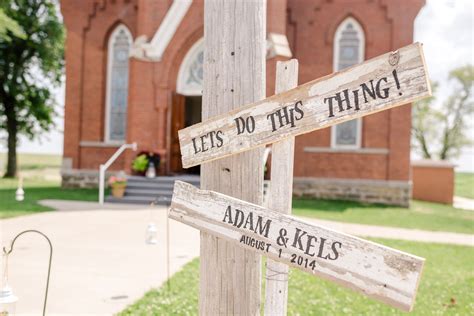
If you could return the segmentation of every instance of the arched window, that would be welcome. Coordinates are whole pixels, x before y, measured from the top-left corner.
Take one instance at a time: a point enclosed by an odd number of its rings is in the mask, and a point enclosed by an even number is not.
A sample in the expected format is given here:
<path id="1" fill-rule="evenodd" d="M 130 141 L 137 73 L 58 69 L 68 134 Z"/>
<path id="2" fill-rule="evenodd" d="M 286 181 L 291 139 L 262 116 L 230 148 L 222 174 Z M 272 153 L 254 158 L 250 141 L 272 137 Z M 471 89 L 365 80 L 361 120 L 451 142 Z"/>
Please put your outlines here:
<path id="1" fill-rule="evenodd" d="M 125 140 L 126 136 L 127 114 L 128 92 L 129 57 L 132 41 L 132 37 L 130 32 L 125 25 L 118 25 L 110 35 L 108 43 L 107 76 L 106 111 L 105 134 L 105 140 L 111 142 L 120 142 Z"/>
<path id="2" fill-rule="evenodd" d="M 356 64 L 360 63 L 364 60 L 365 50 L 365 37 L 363 29 L 357 21 L 351 17 L 347 17 L 339 26 L 335 34 L 334 43 L 334 52 L 333 65 L 334 71 L 339 71 Z M 332 127 L 331 138 L 331 146 L 337 148 L 357 149 L 361 147 L 361 141 L 362 119 L 358 118 Z"/>
<path id="3" fill-rule="evenodd" d="M 198 96 L 202 95 L 203 77 L 204 46 L 204 42 L 203 39 L 200 39 L 191 47 L 185 56 L 181 65 L 178 73 L 177 86 L 177 93 L 188 96 Z"/>

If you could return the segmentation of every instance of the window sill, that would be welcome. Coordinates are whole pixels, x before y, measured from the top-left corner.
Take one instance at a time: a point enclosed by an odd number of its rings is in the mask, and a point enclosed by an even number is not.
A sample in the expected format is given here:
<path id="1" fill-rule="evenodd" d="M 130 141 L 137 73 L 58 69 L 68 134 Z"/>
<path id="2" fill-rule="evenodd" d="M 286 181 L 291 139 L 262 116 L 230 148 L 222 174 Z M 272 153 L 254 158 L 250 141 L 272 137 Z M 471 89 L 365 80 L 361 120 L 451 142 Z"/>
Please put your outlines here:
<path id="1" fill-rule="evenodd" d="M 388 155 L 389 153 L 389 149 L 385 148 L 341 148 L 319 147 L 304 147 L 304 152 L 311 153 L 346 153 L 369 154 L 373 154 Z"/>

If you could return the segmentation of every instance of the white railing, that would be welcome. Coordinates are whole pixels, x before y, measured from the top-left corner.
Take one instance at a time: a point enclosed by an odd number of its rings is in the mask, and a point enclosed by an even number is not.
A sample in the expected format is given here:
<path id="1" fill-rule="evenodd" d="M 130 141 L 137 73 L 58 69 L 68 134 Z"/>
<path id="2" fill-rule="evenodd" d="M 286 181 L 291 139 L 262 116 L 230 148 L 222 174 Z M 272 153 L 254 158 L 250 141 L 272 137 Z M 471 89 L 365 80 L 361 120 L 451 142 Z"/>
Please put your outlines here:
<path id="1" fill-rule="evenodd" d="M 105 177 L 105 173 L 106 171 L 112 164 L 122 153 L 124 151 L 127 149 L 131 149 L 134 151 L 138 150 L 137 149 L 137 145 L 135 141 L 134 143 L 130 144 L 123 144 L 109 159 L 105 164 L 101 164 L 99 168 L 99 205 L 103 205 L 104 201 L 104 197 Z"/>
<path id="2" fill-rule="evenodd" d="M 270 188 L 271 180 L 272 179 L 268 180 L 264 180 L 263 183 L 263 200 L 264 206 L 267 206 L 268 200 L 268 192 Z M 271 152 L 271 146 L 265 147 L 265 148 L 263 156 L 263 170 L 265 170 L 265 167 L 269 158 L 269 156 Z"/>
<path id="3" fill-rule="evenodd" d="M 263 157 L 263 166 L 265 169 L 265 166 L 269 157 L 269 156 L 271 152 L 271 146 L 267 147 L 266 146 L 264 152 Z"/>

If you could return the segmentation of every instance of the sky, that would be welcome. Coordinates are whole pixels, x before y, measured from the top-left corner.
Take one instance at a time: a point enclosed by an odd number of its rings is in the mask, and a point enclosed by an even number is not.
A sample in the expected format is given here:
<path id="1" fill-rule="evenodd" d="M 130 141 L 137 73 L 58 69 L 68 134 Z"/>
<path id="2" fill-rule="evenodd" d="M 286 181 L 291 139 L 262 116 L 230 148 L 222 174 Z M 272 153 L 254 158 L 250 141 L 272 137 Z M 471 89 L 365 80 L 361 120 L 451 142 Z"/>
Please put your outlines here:
<path id="1" fill-rule="evenodd" d="M 440 86 L 437 97 L 442 102 L 449 94 L 448 74 L 451 69 L 468 64 L 474 64 L 473 47 L 474 25 L 473 21 L 474 1 L 470 0 L 427 0 L 425 7 L 421 10 L 415 21 L 415 29 L 414 40 L 423 43 L 425 56 L 431 80 L 439 82 Z M 54 153 L 61 154 L 63 147 L 63 111 L 62 107 L 58 109 L 59 115 L 55 120 L 56 126 L 49 132 L 44 134 L 38 139 L 30 141 L 21 136 L 18 152 L 33 153 Z M 464 148 L 460 158 L 455 161 L 458 170 L 474 172 L 474 147 Z M 56 90 L 57 99 L 59 104 L 64 105 L 64 86 Z M 474 125 L 469 132 L 470 138 L 474 140 Z M 4 141 L 0 146 L 0 151 L 5 151 Z M 412 152 L 412 157 L 416 159 L 417 155 Z M 474 116 L 470 121 L 474 122 Z"/>
<path id="2" fill-rule="evenodd" d="M 473 46 L 474 28 L 473 16 L 474 6 L 474 1 L 470 0 L 428 0 L 426 5 L 420 12 L 415 21 L 415 27 L 414 40 L 423 43 L 424 52 L 428 68 L 428 72 L 431 80 L 439 83 L 437 95 L 438 102 L 445 100 L 450 93 L 450 84 L 448 80 L 449 71 L 457 67 L 469 64 L 474 64 Z M 465 171 L 474 172 L 474 148 L 472 145 L 463 149 L 461 156 L 453 161 L 456 165 L 457 171 Z M 470 139 L 474 141 L 474 115 L 469 118 L 471 125 L 468 134 Z M 416 153 L 412 153 L 412 158 L 418 158 Z"/>

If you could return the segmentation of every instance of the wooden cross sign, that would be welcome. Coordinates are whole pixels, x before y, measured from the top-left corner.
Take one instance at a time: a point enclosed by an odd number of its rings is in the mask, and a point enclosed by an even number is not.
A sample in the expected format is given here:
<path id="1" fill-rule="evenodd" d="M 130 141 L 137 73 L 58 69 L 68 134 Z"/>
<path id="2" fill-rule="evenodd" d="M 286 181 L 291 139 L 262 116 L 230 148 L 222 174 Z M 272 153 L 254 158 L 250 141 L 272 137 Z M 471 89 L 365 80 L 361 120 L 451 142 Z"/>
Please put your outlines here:
<path id="1" fill-rule="evenodd" d="M 306 83 L 286 92 L 281 93 L 222 115 L 213 118 L 179 131 L 179 137 L 183 167 L 187 168 L 257 147 L 275 142 L 290 136 L 295 136 L 317 130 L 415 101 L 431 95 L 431 90 L 424 62 L 421 44 L 416 43 L 390 53 L 382 55 L 337 73 Z"/>
<path id="2" fill-rule="evenodd" d="M 405 311 L 410 311 L 413 307 L 424 261 L 422 258 L 355 237 L 309 223 L 297 218 L 210 190 L 201 190 L 178 180 L 175 184 L 169 217 L 240 246 L 264 255 L 273 260 L 335 282 Z M 299 135 L 412 102 L 431 95 L 431 91 L 424 60 L 421 44 L 416 43 L 390 53 L 382 55 L 342 71 L 305 84 L 179 131 L 183 167 L 190 167 Z"/>
<path id="3" fill-rule="evenodd" d="M 421 275 L 424 259 L 381 245 L 303 221 L 293 216 L 282 214 L 214 191 L 200 190 L 185 182 L 176 181 L 170 210 L 169 217 L 237 244 L 242 247 L 256 251 L 276 261 L 281 262 L 363 293 L 368 296 L 408 312 L 412 308 Z"/>

